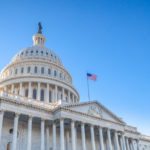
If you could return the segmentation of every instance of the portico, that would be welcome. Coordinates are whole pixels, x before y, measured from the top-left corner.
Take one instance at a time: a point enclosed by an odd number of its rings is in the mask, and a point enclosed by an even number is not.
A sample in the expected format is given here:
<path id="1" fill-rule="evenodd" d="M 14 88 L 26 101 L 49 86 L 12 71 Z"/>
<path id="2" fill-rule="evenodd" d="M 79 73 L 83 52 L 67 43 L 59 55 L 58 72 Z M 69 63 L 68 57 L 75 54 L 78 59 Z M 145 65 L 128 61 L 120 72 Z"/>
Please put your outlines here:
<path id="1" fill-rule="evenodd" d="M 100 149 L 105 150 L 107 146 L 110 150 L 137 150 L 138 146 L 138 139 L 134 139 L 131 137 L 126 136 L 125 132 L 123 131 L 124 129 L 124 125 L 120 123 L 121 124 L 117 124 L 113 122 L 107 121 L 101 118 L 96 118 L 88 115 L 85 117 L 86 114 L 82 114 L 77 112 L 71 111 L 70 112 L 68 108 L 63 108 L 59 109 L 55 109 L 57 110 L 54 112 L 54 118 L 48 119 L 52 116 L 43 117 L 46 115 L 42 114 L 40 118 L 35 112 L 30 115 L 25 114 L 17 112 L 13 112 L 14 113 L 13 122 L 12 127 L 13 125 L 13 134 L 12 149 L 15 150 L 17 149 L 17 135 L 19 134 L 19 130 L 18 128 L 20 121 L 21 116 L 26 116 L 27 118 L 25 121 L 27 125 L 27 134 L 26 138 L 27 142 L 27 150 L 32 150 L 32 143 L 34 142 L 33 133 L 32 128 L 33 130 L 33 120 L 38 119 L 38 123 L 40 127 L 40 138 L 39 136 L 40 142 L 40 150 L 44 150 L 49 148 L 49 143 L 52 143 L 52 147 L 54 150 L 58 149 L 58 144 L 56 143 L 60 143 L 60 150 L 67 150 L 66 147 L 66 131 L 69 131 L 69 135 L 71 140 L 71 145 L 70 149 L 75 150 L 79 148 L 81 146 L 82 148 L 84 150 L 89 150 L 89 147 L 87 147 L 87 143 L 90 143 L 92 150 L 98 150 Z M 2 137 L 3 123 L 4 116 L 6 116 L 5 113 L 9 112 L 8 108 L 6 111 L 3 107 L 3 109 L 1 109 L 0 118 L 0 137 Z M 79 138 L 80 137 L 81 137 L 81 145 L 78 142 L 77 138 Z M 136 141 L 136 146 L 133 145 L 133 141 Z M 89 138 L 87 138 L 87 134 L 89 134 Z M 81 135 L 78 137 L 75 135 L 79 135 L 80 134 Z M 12 114 L 12 109 L 10 111 Z M 121 142 L 119 140 L 120 138 Z M 86 117 L 86 122 L 85 120 Z"/>

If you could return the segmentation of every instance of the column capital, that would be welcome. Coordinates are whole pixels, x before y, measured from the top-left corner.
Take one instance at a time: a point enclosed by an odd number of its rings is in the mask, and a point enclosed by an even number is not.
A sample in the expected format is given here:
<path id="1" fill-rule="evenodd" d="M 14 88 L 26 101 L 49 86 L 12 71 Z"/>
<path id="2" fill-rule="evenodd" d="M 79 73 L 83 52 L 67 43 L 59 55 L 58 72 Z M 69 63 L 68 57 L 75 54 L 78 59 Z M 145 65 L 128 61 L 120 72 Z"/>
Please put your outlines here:
<path id="1" fill-rule="evenodd" d="M 29 115 L 28 118 L 29 119 L 33 119 L 33 115 Z"/>
<path id="2" fill-rule="evenodd" d="M 62 121 L 63 120 L 64 122 L 65 118 L 62 117 L 58 120 Z"/>
<path id="3" fill-rule="evenodd" d="M 43 118 L 41 118 L 42 123 L 44 121 L 46 120 Z"/>
<path id="4" fill-rule="evenodd" d="M 82 123 L 80 124 L 85 126 L 86 123 L 84 122 L 80 122 Z"/>
<path id="5" fill-rule="evenodd" d="M 21 114 L 22 113 L 15 112 L 15 117 L 19 117 Z"/>
<path id="6" fill-rule="evenodd" d="M 4 109 L 0 109 L 0 114 L 5 112 Z"/>
<path id="7" fill-rule="evenodd" d="M 75 124 L 76 120 L 75 119 L 71 119 L 71 123 L 74 122 Z"/>

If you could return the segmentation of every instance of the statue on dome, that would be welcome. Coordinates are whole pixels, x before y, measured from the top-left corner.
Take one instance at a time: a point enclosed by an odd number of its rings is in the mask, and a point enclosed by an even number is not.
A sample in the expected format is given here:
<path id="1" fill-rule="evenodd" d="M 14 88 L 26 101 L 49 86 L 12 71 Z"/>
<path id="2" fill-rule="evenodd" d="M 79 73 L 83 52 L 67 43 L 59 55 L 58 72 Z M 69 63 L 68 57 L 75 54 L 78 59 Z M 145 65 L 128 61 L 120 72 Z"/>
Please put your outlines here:
<path id="1" fill-rule="evenodd" d="M 42 34 L 42 26 L 40 21 L 38 24 L 38 33 L 41 34 Z"/>

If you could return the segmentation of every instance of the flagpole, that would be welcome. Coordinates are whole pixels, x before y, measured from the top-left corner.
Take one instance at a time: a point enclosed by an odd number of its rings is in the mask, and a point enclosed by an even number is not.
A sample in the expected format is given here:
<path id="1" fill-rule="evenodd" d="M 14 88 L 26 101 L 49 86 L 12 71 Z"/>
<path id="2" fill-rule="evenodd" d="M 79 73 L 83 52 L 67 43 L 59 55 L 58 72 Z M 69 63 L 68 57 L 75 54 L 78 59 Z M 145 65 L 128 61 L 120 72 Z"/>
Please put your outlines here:
<path id="1" fill-rule="evenodd" d="M 88 75 L 87 77 L 87 84 L 88 96 L 89 102 L 90 100 L 90 93 L 89 82 Z"/>

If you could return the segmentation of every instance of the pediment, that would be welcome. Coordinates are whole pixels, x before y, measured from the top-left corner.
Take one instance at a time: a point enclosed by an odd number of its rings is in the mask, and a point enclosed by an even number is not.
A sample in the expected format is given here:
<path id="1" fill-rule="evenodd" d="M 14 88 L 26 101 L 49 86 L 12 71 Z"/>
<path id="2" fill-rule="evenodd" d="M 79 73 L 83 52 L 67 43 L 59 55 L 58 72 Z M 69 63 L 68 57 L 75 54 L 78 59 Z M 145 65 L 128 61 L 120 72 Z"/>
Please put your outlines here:
<path id="1" fill-rule="evenodd" d="M 92 116 L 99 118 L 103 118 L 102 119 L 118 123 L 123 123 L 124 125 L 124 122 L 118 117 L 113 113 L 101 104 L 99 102 L 95 101 L 91 102 L 86 102 L 73 105 L 64 106 L 74 111 L 86 114 Z"/>

